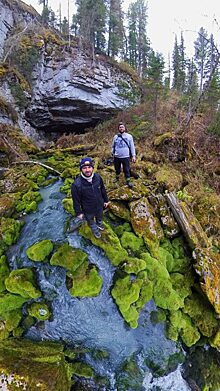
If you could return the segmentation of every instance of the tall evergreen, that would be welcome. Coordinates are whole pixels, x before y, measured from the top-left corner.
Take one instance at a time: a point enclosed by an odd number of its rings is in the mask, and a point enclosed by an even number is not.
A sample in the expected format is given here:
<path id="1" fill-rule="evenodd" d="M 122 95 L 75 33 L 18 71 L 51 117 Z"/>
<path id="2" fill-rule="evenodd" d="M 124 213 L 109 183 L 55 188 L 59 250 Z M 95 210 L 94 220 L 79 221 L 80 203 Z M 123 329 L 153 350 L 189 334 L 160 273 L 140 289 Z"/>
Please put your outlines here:
<path id="1" fill-rule="evenodd" d="M 107 11 L 106 4 L 105 0 L 76 0 L 77 10 L 77 17 L 79 25 L 79 30 L 80 34 L 84 39 L 88 43 L 99 52 L 103 52 L 105 49 L 105 39 L 106 23 Z"/>
<path id="2" fill-rule="evenodd" d="M 138 73 L 142 76 L 147 66 L 147 61 L 148 55 L 150 48 L 149 41 L 147 37 L 147 31 L 146 33 L 147 23 L 147 6 L 145 0 L 137 0 L 130 4 L 128 11 L 128 39 L 129 61 L 130 65 L 137 69 Z"/>
<path id="3" fill-rule="evenodd" d="M 209 64 L 208 66 L 209 60 L 209 44 L 210 44 L 206 30 L 202 27 L 201 27 L 199 31 L 197 40 L 194 43 L 195 54 L 194 55 L 194 61 L 196 65 L 199 79 L 199 91 L 202 92 L 203 88 L 203 86 L 207 77 Z"/>
<path id="4" fill-rule="evenodd" d="M 124 52 L 124 43 L 125 33 L 123 23 L 122 2 L 122 0 L 110 0 L 109 3 L 109 24 L 108 45 L 108 55 L 114 57 L 119 55 L 123 56 Z"/>
<path id="5" fill-rule="evenodd" d="M 172 87 L 178 91 L 182 93 L 184 92 L 185 88 L 186 68 L 185 51 L 183 35 L 181 33 L 181 41 L 180 45 L 178 45 L 177 36 L 175 38 L 174 48 L 172 57 L 173 75 L 173 80 Z"/>

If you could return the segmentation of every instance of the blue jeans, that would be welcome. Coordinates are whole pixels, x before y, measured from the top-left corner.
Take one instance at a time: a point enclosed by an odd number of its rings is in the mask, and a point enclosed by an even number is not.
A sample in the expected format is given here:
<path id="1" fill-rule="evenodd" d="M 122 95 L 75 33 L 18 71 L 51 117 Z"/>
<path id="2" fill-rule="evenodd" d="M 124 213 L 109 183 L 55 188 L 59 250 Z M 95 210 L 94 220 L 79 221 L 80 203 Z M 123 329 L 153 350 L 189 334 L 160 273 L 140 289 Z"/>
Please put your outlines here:
<path id="1" fill-rule="evenodd" d="M 86 217 L 87 222 L 91 229 L 93 233 L 95 233 L 99 232 L 98 226 L 96 225 L 102 225 L 103 223 L 103 211 L 101 208 L 101 210 L 94 214 L 85 214 L 85 219 Z"/>

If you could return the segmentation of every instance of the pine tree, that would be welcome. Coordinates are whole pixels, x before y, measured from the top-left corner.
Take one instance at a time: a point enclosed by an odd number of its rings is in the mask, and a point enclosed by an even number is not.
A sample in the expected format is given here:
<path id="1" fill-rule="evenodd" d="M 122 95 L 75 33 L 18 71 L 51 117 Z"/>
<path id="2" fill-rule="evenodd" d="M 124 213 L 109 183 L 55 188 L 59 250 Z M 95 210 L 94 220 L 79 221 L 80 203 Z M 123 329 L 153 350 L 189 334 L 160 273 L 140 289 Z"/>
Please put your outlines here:
<path id="1" fill-rule="evenodd" d="M 196 65 L 198 74 L 199 74 L 199 89 L 200 93 L 202 92 L 205 81 L 207 76 L 207 70 L 209 54 L 209 42 L 208 38 L 207 33 L 203 27 L 201 27 L 199 31 L 197 40 L 194 43 L 195 54 L 194 57 L 194 61 Z"/>
<path id="2" fill-rule="evenodd" d="M 109 31 L 108 36 L 109 34 L 108 41 L 108 55 L 114 57 L 121 54 L 121 58 L 124 54 L 124 41 L 125 33 L 123 23 L 122 2 L 122 0 L 110 0 L 109 7 Z"/>
<path id="3" fill-rule="evenodd" d="M 180 45 L 178 45 L 177 38 L 177 36 L 175 36 L 175 40 L 173 54 L 172 58 L 173 62 L 173 82 L 172 87 L 178 91 L 178 92 L 183 93 L 185 90 L 186 67 L 185 52 L 184 41 L 182 33 L 181 36 L 181 41 Z"/>
<path id="4" fill-rule="evenodd" d="M 128 11 L 128 39 L 129 61 L 130 65 L 136 69 L 141 77 L 147 65 L 147 61 L 148 55 L 150 48 L 149 41 L 147 37 L 146 29 L 147 23 L 147 8 L 145 0 L 136 0 L 135 2 L 130 4 Z"/>
<path id="5" fill-rule="evenodd" d="M 79 24 L 79 28 L 80 36 L 88 43 L 99 52 L 103 52 L 105 49 L 105 32 L 106 24 L 107 10 L 105 0 L 76 0 L 77 10 L 77 19 Z"/>

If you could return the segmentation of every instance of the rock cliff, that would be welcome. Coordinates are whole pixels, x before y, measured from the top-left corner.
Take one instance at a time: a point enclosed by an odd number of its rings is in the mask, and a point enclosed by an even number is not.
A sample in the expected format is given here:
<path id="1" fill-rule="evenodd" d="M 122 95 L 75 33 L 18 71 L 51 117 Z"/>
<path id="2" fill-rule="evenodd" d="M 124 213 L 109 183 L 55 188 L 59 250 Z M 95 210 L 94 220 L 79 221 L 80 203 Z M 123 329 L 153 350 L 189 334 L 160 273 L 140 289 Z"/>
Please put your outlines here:
<path id="1" fill-rule="evenodd" d="M 1 95 L 8 101 L 13 104 L 17 103 L 18 118 L 28 121 L 30 129 L 42 130 L 47 133 L 56 132 L 79 132 L 88 127 L 92 127 L 122 110 L 139 100 L 140 92 L 137 82 L 115 62 L 104 56 L 92 55 L 89 49 L 72 37 L 70 45 L 59 36 L 58 32 L 49 30 L 40 24 L 40 16 L 33 8 L 18 0 L 0 0 L 0 58 L 4 66 L 10 63 L 10 67 L 18 67 L 19 71 L 30 84 L 28 91 L 23 89 L 23 93 L 26 103 L 22 108 L 16 100 L 12 101 L 9 91 L 12 83 L 7 83 L 6 71 L 2 72 L 4 77 L 0 74 Z M 13 82 L 22 84 L 19 77 L 13 75 Z M 4 112 L 2 122 L 7 123 Z"/>

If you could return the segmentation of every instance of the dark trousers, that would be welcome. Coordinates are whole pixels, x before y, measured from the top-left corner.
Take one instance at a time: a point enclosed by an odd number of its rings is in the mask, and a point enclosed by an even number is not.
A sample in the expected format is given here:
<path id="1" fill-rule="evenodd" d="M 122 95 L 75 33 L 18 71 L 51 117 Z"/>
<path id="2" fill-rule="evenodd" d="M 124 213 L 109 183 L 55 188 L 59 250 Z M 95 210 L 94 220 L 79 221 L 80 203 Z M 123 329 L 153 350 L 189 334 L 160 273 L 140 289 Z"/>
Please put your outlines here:
<path id="1" fill-rule="evenodd" d="M 116 175 L 116 177 L 119 177 L 121 170 L 121 165 L 122 165 L 125 178 L 128 180 L 130 179 L 130 159 L 129 157 L 123 158 L 114 157 L 114 164 Z"/>
<path id="2" fill-rule="evenodd" d="M 99 231 L 97 225 L 102 225 L 103 217 L 103 209 L 102 209 L 97 212 L 98 213 L 92 214 L 85 214 L 85 218 L 86 218 L 88 224 L 93 232 L 94 233 L 98 231 Z"/>

